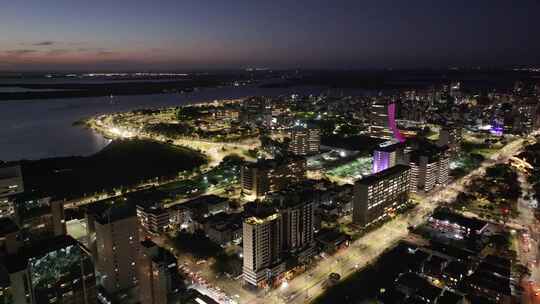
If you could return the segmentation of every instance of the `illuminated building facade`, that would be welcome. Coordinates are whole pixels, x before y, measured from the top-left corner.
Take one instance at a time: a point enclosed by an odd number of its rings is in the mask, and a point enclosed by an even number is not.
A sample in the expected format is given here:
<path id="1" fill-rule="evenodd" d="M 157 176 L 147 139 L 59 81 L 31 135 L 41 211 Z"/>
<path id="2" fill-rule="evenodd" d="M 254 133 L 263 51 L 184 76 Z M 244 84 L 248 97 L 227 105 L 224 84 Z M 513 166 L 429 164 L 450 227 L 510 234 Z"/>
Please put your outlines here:
<path id="1" fill-rule="evenodd" d="M 410 167 L 405 165 L 396 165 L 396 166 L 386 169 L 357 181 L 354 186 L 353 209 L 353 222 L 363 227 L 368 226 L 395 214 L 396 211 L 407 203 L 409 195 L 410 171 Z"/>
<path id="2" fill-rule="evenodd" d="M 137 204 L 137 218 L 139 222 L 139 226 L 141 231 L 140 239 L 141 239 L 148 235 L 156 235 L 162 233 L 169 224 L 169 212 L 165 209 L 159 206 L 145 204 Z"/>
<path id="3" fill-rule="evenodd" d="M 418 150 L 411 153 L 409 165 L 411 168 L 411 191 L 415 192 L 418 190 L 429 192 L 438 185 L 446 185 L 449 179 L 449 170 L 450 159 L 448 151 L 446 147 L 441 147 L 443 148 L 428 150 Z"/>
<path id="4" fill-rule="evenodd" d="M 243 278 L 246 283 L 258 287 L 271 286 L 277 281 L 285 270 L 285 264 L 282 260 L 282 216 L 277 212 L 274 211 L 263 214 L 254 215 L 245 219 L 243 225 Z"/>
<path id="5" fill-rule="evenodd" d="M 385 170 L 398 164 L 403 164 L 404 160 L 404 149 L 403 144 L 399 143 L 388 142 L 382 144 L 374 150 L 373 154 L 373 158 L 372 173 L 376 173 Z"/>
<path id="6" fill-rule="evenodd" d="M 462 129 L 460 126 L 454 125 L 445 125 L 447 126 L 442 126 L 439 132 L 439 138 L 437 142 L 437 146 L 441 147 L 446 146 L 448 147 L 448 151 L 450 154 L 455 156 L 459 153 L 461 144 L 463 138 Z"/>
<path id="7" fill-rule="evenodd" d="M 289 151 L 296 155 L 310 155 L 319 153 L 320 149 L 320 129 L 310 125 L 306 124 L 302 125 L 299 125 L 293 128 L 290 132 L 290 136 Z"/>
<path id="8" fill-rule="evenodd" d="M 272 159 L 260 160 L 255 163 L 250 163 L 244 164 L 241 168 L 241 178 L 242 194 L 247 197 L 256 198 L 264 196 L 269 192 L 278 191 L 286 188 L 292 184 L 298 183 L 306 178 L 306 159 L 299 156 L 289 156 L 279 159 Z"/>
<path id="9" fill-rule="evenodd" d="M 371 136 L 381 138 L 387 139 L 391 139 L 393 135 L 389 127 L 388 120 L 388 103 L 385 101 L 376 101 L 371 105 L 370 109 L 371 119 L 370 117 L 371 125 L 369 130 Z"/>
<path id="10" fill-rule="evenodd" d="M 370 108 L 372 125 L 370 127 L 370 132 L 371 136 L 386 139 L 393 139 L 399 142 L 404 142 L 405 139 L 398 129 L 396 119 L 396 104 L 393 102 L 381 101 L 377 101 L 372 104 Z"/>

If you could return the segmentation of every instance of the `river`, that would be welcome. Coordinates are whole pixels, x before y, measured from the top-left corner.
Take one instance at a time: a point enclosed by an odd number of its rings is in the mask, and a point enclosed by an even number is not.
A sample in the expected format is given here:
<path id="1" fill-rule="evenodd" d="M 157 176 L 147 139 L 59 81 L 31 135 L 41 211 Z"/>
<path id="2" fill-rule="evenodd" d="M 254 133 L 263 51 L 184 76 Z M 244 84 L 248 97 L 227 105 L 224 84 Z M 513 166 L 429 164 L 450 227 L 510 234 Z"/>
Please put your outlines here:
<path id="1" fill-rule="evenodd" d="M 168 94 L 103 97 L 93 97 L 58 99 L 0 101 L 0 160 L 13 161 L 24 159 L 36 159 L 65 156 L 80 155 L 89 155 L 99 151 L 110 142 L 92 130 L 79 126 L 73 126 L 74 122 L 95 115 L 116 112 L 120 112 L 143 108 L 155 108 L 182 105 L 192 103 L 259 95 L 274 96 L 297 93 L 303 95 L 324 93 L 328 89 L 319 87 L 263 88 L 245 86 L 247 87 L 238 87 L 207 88 L 187 94 Z M 346 90 L 348 95 L 358 95 L 366 92 L 361 90 Z"/>

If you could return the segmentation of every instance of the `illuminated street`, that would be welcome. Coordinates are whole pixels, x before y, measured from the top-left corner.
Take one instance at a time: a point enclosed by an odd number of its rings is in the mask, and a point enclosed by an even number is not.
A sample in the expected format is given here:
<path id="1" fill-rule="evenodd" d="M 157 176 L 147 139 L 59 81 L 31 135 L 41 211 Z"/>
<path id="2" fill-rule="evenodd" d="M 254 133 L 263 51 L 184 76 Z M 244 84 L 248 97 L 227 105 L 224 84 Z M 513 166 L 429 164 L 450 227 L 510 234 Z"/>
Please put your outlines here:
<path id="1" fill-rule="evenodd" d="M 269 292 L 262 290 L 256 293 L 248 291 L 241 287 L 243 281 L 224 278 L 216 279 L 210 273 L 205 279 L 213 286 L 218 287 L 226 293 L 230 299 L 238 299 L 238 303 L 303 303 L 315 298 L 324 291 L 323 284 L 327 279 L 330 273 L 337 272 L 344 278 L 366 265 L 375 261 L 380 254 L 401 240 L 406 238 L 415 241 L 407 237 L 409 234 L 408 227 L 417 225 L 425 221 L 426 217 L 438 206 L 445 202 L 451 202 L 469 181 L 484 174 L 486 168 L 496 163 L 505 163 L 511 157 L 519 152 L 522 147 L 523 139 L 519 139 L 510 143 L 493 155 L 478 168 L 467 175 L 453 182 L 447 186 L 437 189 L 430 193 L 423 195 L 420 204 L 405 214 L 399 215 L 381 227 L 367 234 L 354 242 L 348 247 L 327 258 L 317 261 L 316 265 L 283 286 Z M 239 299 L 233 295 L 240 295 Z"/>

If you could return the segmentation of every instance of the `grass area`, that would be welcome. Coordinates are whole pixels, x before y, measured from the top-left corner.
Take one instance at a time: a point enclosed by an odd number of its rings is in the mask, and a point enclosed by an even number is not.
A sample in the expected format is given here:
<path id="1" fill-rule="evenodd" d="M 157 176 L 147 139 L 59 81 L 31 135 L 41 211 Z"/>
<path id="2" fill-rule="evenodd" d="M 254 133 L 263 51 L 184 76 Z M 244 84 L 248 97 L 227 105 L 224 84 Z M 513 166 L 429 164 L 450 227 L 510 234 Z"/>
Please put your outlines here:
<path id="1" fill-rule="evenodd" d="M 194 234 L 182 232 L 177 233 L 175 237 L 170 240 L 173 247 L 180 252 L 191 255 L 197 259 L 211 259 L 211 266 L 213 271 L 217 273 L 228 273 L 234 276 L 236 276 L 240 274 L 242 270 L 242 260 L 235 254 L 228 253 L 221 247 L 205 236 L 203 231 L 198 231 Z"/>
<path id="2" fill-rule="evenodd" d="M 486 158 L 490 157 L 504 146 L 503 141 L 499 141 L 493 142 L 479 139 L 477 140 L 469 140 L 462 142 L 461 147 L 462 151 L 472 154 L 477 154 L 481 155 Z"/>
<path id="3" fill-rule="evenodd" d="M 456 178 L 462 177 L 466 175 L 475 169 L 478 168 L 485 159 L 484 155 L 479 154 L 462 152 L 456 160 L 451 163 L 450 168 L 451 168 L 450 175 Z"/>
<path id="4" fill-rule="evenodd" d="M 371 174 L 372 166 L 372 157 L 359 157 L 350 162 L 336 167 L 332 169 L 327 171 L 326 174 L 342 178 L 348 178 L 352 177 L 355 178 L 359 178 L 363 176 Z"/>
<path id="5" fill-rule="evenodd" d="M 160 186 L 157 190 L 167 193 L 169 197 L 176 199 L 182 198 L 187 196 L 191 196 L 203 193 L 208 190 L 211 186 L 219 188 L 228 188 L 234 186 L 238 181 L 238 175 L 243 158 L 233 155 L 224 158 L 220 164 L 209 171 L 205 173 L 194 176 L 178 181 L 173 182 Z"/>
<path id="6" fill-rule="evenodd" d="M 518 216 L 517 204 L 517 200 L 521 195 L 521 187 L 516 173 L 510 165 L 502 164 L 497 164 L 486 169 L 486 175 L 483 177 L 479 177 L 473 180 L 464 192 L 459 193 L 456 199 L 456 203 L 452 206 L 459 210 L 472 212 L 483 218 L 498 221 L 503 221 L 509 217 L 514 218 Z"/>
<path id="7" fill-rule="evenodd" d="M 197 231 L 196 233 L 178 232 L 171 240 L 173 245 L 177 250 L 181 252 L 190 254 L 194 257 L 198 259 L 207 259 L 215 255 L 224 254 L 224 252 L 222 248 L 207 237 L 206 237 L 202 231 Z"/>
<path id="8" fill-rule="evenodd" d="M 111 190 L 135 186 L 142 182 L 158 179 L 176 177 L 180 171 L 190 171 L 201 166 L 207 162 L 205 156 L 191 149 L 169 145 L 149 140 L 119 140 L 111 143 L 101 151 L 93 155 L 85 157 L 71 157 L 53 158 L 34 161 L 21 161 L 24 176 L 26 189 L 31 189 L 39 195 L 51 196 L 57 199 L 71 199 Z"/>
<path id="9" fill-rule="evenodd" d="M 223 253 L 215 256 L 215 261 L 212 265 L 212 269 L 217 273 L 227 273 L 235 277 L 241 274 L 243 265 L 243 261 L 236 255 Z"/>

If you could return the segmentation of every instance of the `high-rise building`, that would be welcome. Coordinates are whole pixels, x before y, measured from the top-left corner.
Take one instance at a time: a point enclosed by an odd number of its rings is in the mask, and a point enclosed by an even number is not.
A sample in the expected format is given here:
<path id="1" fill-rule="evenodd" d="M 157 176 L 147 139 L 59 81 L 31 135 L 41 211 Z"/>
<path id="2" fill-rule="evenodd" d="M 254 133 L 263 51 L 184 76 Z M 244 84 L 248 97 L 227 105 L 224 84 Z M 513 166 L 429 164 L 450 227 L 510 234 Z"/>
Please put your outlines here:
<path id="1" fill-rule="evenodd" d="M 20 249 L 16 254 L 6 257 L 5 272 L 9 280 L 9 288 L 3 290 L 10 293 L 8 303 L 41 304 L 57 303 L 64 304 L 96 304 L 96 282 L 94 272 L 94 266 L 87 250 L 75 240 L 69 236 L 61 235 L 49 239 L 32 242 L 29 246 Z"/>
<path id="2" fill-rule="evenodd" d="M 379 138 L 388 139 L 393 139 L 399 142 L 404 142 L 405 140 L 404 136 L 400 132 L 397 126 L 396 117 L 397 119 L 397 103 L 391 102 L 384 100 L 376 100 L 371 106 L 370 110 L 371 114 L 371 121 L 372 123 L 369 130 L 371 136 Z"/>
<path id="3" fill-rule="evenodd" d="M 135 286 L 137 282 L 137 271 L 136 262 L 138 255 L 139 244 L 138 221 L 136 215 L 135 209 L 130 206 L 111 204 L 90 206 L 87 216 L 88 222 L 89 242 L 96 265 L 96 270 L 99 283 L 110 296 Z"/>
<path id="4" fill-rule="evenodd" d="M 446 146 L 448 147 L 448 151 L 450 154 L 455 156 L 460 150 L 461 143 L 463 138 L 462 132 L 462 128 L 455 124 L 453 125 L 446 125 L 441 127 L 439 134 L 439 138 L 437 142 L 437 146 L 441 147 Z"/>
<path id="5" fill-rule="evenodd" d="M 183 287 L 182 279 L 178 272 L 177 260 L 174 255 L 149 240 L 140 241 L 140 253 L 138 265 L 139 275 L 139 300 L 141 304 L 168 304 L 174 301 Z"/>
<path id="6" fill-rule="evenodd" d="M 389 121 L 388 110 L 388 102 L 383 100 L 377 100 L 371 105 L 370 110 L 371 117 L 370 135 L 374 137 L 382 138 L 387 139 L 392 139 L 393 135 L 388 122 Z"/>
<path id="7" fill-rule="evenodd" d="M 243 227 L 243 279 L 248 284 L 259 287 L 271 286 L 278 281 L 285 270 L 285 265 L 282 259 L 282 219 L 280 214 L 274 210 L 266 210 L 257 212 L 258 214 L 249 217 L 244 220 Z"/>
<path id="8" fill-rule="evenodd" d="M 12 215 L 14 211 L 12 202 L 13 202 L 12 198 L 16 195 L 24 192 L 24 185 L 20 166 L 0 166 L 0 217 L 8 216 Z"/>
<path id="9" fill-rule="evenodd" d="M 315 203 L 313 199 L 312 191 L 302 191 L 302 192 L 291 190 L 293 191 L 285 191 L 272 195 L 271 201 L 273 205 L 277 207 L 282 219 L 282 232 L 283 238 L 282 242 L 283 246 L 282 249 L 285 254 L 293 254 L 300 260 L 306 260 L 313 256 L 314 252 L 314 221 Z"/>
<path id="10" fill-rule="evenodd" d="M 411 153 L 409 164 L 411 168 L 411 192 L 415 192 L 418 190 L 428 192 L 438 185 L 446 185 L 449 179 L 449 167 L 450 161 L 449 154 L 446 147 L 442 147 L 437 149 L 431 149 L 417 150 Z"/>
<path id="11" fill-rule="evenodd" d="M 53 200 L 49 197 L 32 197 L 24 195 L 13 200 L 13 219 L 21 230 L 20 237 L 26 241 L 41 239 L 45 239 L 53 236 L 66 235 L 66 228 L 64 212 L 64 202 Z"/>
<path id="12" fill-rule="evenodd" d="M 407 203 L 409 194 L 410 172 L 410 167 L 405 165 L 397 165 L 359 180 L 355 183 L 353 203 L 353 222 L 364 227 L 375 223 L 396 213 L 396 211 Z"/>
<path id="13" fill-rule="evenodd" d="M 512 125 L 512 132 L 520 134 L 527 134 L 531 132 L 540 125 L 540 119 L 539 114 L 540 107 L 538 101 L 535 99 L 527 99 L 519 102 L 515 104 L 511 113 Z"/>
<path id="14" fill-rule="evenodd" d="M 402 143 L 396 143 L 390 141 L 382 144 L 374 150 L 373 154 L 373 158 L 372 173 L 376 173 L 394 166 L 398 164 L 404 164 L 404 147 Z"/>
<path id="15" fill-rule="evenodd" d="M 290 132 L 290 136 L 289 151 L 296 155 L 310 155 L 319 153 L 320 149 L 320 129 L 312 125 L 306 124 L 299 124 L 293 128 Z"/>
<path id="16" fill-rule="evenodd" d="M 306 158 L 298 156 L 288 156 L 284 158 L 260 160 L 255 163 L 246 163 L 241 168 L 241 177 L 242 195 L 254 198 L 265 196 L 268 192 L 278 191 L 284 189 L 292 184 L 298 183 L 306 178 Z"/>

